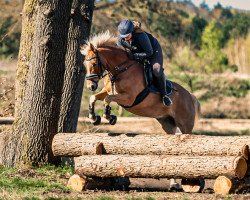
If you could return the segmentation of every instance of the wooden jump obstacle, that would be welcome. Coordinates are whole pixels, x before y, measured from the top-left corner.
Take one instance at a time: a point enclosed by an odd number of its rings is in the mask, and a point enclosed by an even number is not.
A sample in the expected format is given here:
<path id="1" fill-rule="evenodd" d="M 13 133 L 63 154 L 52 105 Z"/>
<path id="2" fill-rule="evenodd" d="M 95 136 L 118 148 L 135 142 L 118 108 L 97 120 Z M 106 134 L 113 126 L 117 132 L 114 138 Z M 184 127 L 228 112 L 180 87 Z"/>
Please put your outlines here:
<path id="1" fill-rule="evenodd" d="M 247 162 L 249 155 L 249 150 L 250 136 L 223 136 L 185 135 L 170 135 L 160 136 L 128 134 L 116 134 L 100 133 L 96 134 L 60 133 L 54 136 L 52 144 L 52 149 L 55 156 L 64 156 L 74 157 L 76 175 L 70 178 L 68 185 L 77 190 L 82 190 L 86 185 L 88 177 L 98 177 L 102 178 L 115 177 L 129 177 L 166 178 L 181 178 L 184 180 L 191 179 L 196 180 L 200 178 L 216 179 L 214 187 L 215 192 L 222 194 L 228 193 L 233 191 L 244 181 L 245 186 L 249 178 L 245 178 L 247 171 Z M 226 188 L 222 185 L 231 181 L 232 186 L 225 192 L 221 192 L 220 188 Z M 225 181 L 218 177 L 226 177 L 229 181 Z M 185 181 L 186 186 L 188 181 Z"/>

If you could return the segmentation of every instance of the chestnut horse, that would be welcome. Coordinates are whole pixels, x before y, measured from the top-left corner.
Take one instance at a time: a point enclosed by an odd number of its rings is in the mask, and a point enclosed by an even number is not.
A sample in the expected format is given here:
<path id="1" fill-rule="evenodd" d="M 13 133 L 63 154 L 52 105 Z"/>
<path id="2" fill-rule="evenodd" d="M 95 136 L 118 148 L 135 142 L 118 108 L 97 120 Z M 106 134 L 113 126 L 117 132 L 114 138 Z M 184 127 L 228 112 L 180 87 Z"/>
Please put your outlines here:
<path id="1" fill-rule="evenodd" d="M 132 106 L 138 94 L 146 88 L 146 83 L 142 64 L 128 58 L 126 51 L 116 45 L 116 38 L 115 38 L 107 32 L 95 36 L 88 41 L 87 45 L 84 46 L 82 52 L 85 56 L 84 65 L 86 69 L 87 88 L 94 91 L 98 88 L 98 83 L 101 78 L 103 78 L 105 71 L 110 76 L 106 76 L 104 82 L 104 87 L 102 91 L 90 98 L 90 118 L 95 119 L 94 106 L 96 100 L 104 100 L 106 111 L 106 118 L 116 120 L 114 116 L 110 116 L 110 111 L 109 102 L 115 102 L 123 107 L 128 111 L 137 115 L 147 117 L 156 118 L 164 130 L 168 134 L 175 134 L 178 127 L 183 134 L 191 134 L 194 126 L 196 116 L 199 112 L 200 105 L 197 99 L 179 84 L 172 82 L 173 87 L 174 89 L 171 95 L 171 97 L 173 104 L 168 107 L 163 105 L 161 97 L 159 93 L 149 93 L 143 101 L 136 105 Z M 111 84 L 112 81 L 114 85 Z"/>

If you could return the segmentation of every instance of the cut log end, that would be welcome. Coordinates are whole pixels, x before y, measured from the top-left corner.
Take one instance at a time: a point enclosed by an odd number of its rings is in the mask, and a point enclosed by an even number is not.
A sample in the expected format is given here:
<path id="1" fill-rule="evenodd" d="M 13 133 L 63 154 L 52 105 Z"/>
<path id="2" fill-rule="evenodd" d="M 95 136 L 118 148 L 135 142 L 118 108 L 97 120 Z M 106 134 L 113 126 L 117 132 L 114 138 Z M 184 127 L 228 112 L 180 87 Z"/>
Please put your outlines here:
<path id="1" fill-rule="evenodd" d="M 249 154 L 249 146 L 245 144 L 242 149 L 242 156 L 247 160 L 248 160 Z"/>
<path id="2" fill-rule="evenodd" d="M 96 154 L 99 155 L 104 154 L 104 147 L 103 143 L 98 143 L 96 147 Z"/>
<path id="3" fill-rule="evenodd" d="M 75 174 L 74 175 L 70 177 L 68 182 L 67 187 L 71 188 L 73 190 L 80 192 L 84 190 L 86 186 L 87 182 L 87 178 L 79 176 L 80 175 Z"/>
<path id="4" fill-rule="evenodd" d="M 247 163 L 244 157 L 240 156 L 238 157 L 236 157 L 234 161 L 234 165 L 235 175 L 236 176 L 240 179 L 243 179 L 246 174 L 247 170 Z"/>
<path id="5" fill-rule="evenodd" d="M 182 179 L 181 183 L 182 187 L 182 190 L 183 188 L 184 192 L 191 193 L 195 193 L 200 192 L 204 189 L 205 185 L 205 183 L 204 179 Z"/>
<path id="6" fill-rule="evenodd" d="M 227 177 L 225 176 L 220 176 L 215 180 L 214 187 L 214 191 L 217 195 L 218 194 L 224 195 L 229 194 L 230 191 L 233 185 L 232 181 Z"/>

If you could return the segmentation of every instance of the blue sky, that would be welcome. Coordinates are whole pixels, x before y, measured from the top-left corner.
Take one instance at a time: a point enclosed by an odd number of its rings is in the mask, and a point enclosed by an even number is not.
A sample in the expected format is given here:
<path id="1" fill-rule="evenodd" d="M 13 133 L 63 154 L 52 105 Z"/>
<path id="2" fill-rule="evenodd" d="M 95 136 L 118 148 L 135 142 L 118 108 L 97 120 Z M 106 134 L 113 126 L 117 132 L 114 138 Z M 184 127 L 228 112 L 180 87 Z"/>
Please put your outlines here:
<path id="1" fill-rule="evenodd" d="M 250 0 L 206 0 L 205 1 L 209 6 L 210 8 L 214 8 L 212 7 L 218 3 L 216 2 L 220 2 L 220 3 L 223 7 L 230 6 L 234 8 L 236 8 L 246 10 L 250 10 Z M 199 6 L 204 0 L 192 0 L 193 3 L 197 6 Z"/>

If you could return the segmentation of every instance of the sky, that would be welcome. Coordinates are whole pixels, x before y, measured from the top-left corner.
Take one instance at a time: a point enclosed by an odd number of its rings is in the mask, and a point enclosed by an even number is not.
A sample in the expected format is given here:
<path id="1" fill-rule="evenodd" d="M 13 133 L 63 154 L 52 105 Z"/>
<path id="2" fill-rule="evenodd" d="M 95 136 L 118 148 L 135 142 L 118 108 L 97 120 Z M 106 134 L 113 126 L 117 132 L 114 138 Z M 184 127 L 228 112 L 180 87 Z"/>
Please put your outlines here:
<path id="1" fill-rule="evenodd" d="M 224 7 L 228 6 L 232 6 L 230 7 L 246 10 L 250 10 L 250 0 L 192 0 L 193 3 L 197 6 L 198 6 L 204 1 L 205 1 L 207 5 L 208 4 L 210 8 L 213 8 L 217 3 L 218 2 Z"/>

